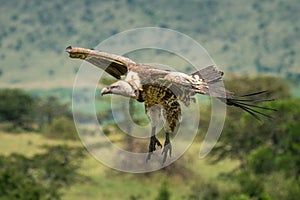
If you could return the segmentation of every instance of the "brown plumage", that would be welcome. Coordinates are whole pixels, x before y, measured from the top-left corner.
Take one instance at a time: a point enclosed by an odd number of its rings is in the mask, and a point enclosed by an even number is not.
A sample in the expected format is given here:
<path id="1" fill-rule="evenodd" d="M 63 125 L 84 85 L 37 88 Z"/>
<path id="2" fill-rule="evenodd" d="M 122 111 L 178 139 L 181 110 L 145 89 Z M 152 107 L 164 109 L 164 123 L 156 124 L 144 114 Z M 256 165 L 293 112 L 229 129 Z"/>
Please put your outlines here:
<path id="1" fill-rule="evenodd" d="M 258 92 L 238 97 L 235 97 L 233 93 L 227 90 L 221 85 L 223 73 L 214 66 L 210 66 L 200 70 L 190 75 L 178 72 L 174 72 L 158 69 L 148 65 L 138 64 L 128 58 L 95 50 L 80 48 L 73 48 L 70 46 L 65 49 L 71 58 L 77 58 L 85 60 L 104 70 L 117 79 L 121 79 L 121 76 L 125 76 L 124 80 L 120 80 L 101 90 L 102 95 L 109 94 L 115 94 L 135 99 L 140 102 L 144 102 L 146 113 L 151 123 L 152 127 L 149 148 L 148 161 L 151 157 L 153 151 L 155 151 L 157 146 L 163 147 L 156 137 L 156 128 L 161 118 L 165 121 L 165 128 L 166 138 L 163 150 L 163 163 L 165 162 L 168 152 L 171 156 L 172 148 L 169 136 L 175 129 L 180 120 L 181 114 L 181 110 L 179 102 L 183 103 L 187 106 L 194 101 L 194 94 L 202 94 L 211 96 L 219 99 L 228 105 L 239 107 L 250 114 L 258 120 L 261 116 L 269 118 L 269 116 L 256 109 L 272 109 L 259 106 L 252 104 L 258 102 L 269 101 L 271 100 L 250 100 L 246 98 L 250 96 L 255 96 L 265 92 Z"/>

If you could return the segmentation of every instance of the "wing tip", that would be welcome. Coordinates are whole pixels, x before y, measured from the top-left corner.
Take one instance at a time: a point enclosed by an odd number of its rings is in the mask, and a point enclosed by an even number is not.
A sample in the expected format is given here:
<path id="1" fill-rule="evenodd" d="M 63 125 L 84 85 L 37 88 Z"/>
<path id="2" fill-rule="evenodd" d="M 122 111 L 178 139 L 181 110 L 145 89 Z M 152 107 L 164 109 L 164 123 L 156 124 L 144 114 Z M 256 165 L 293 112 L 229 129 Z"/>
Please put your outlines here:
<path id="1" fill-rule="evenodd" d="M 66 47 L 65 51 L 68 52 L 70 52 L 72 50 L 72 46 L 67 46 L 69 47 Z"/>
<path id="2" fill-rule="evenodd" d="M 69 47 L 66 47 L 65 51 L 69 54 L 69 57 L 73 58 L 86 59 L 89 54 L 91 54 L 92 50 L 87 49 L 78 47 L 67 46 Z"/>

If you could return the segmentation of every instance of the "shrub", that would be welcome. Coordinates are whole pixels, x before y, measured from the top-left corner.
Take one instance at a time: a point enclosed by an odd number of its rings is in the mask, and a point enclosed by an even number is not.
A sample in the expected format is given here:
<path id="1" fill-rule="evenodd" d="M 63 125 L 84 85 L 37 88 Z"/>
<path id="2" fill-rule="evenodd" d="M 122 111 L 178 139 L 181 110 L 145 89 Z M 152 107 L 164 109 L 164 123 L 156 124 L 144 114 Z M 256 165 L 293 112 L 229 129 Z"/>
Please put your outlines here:
<path id="1" fill-rule="evenodd" d="M 167 181 L 163 181 L 163 182 L 160 187 L 159 190 L 158 197 L 157 195 L 156 200 L 168 200 L 170 199 L 170 195 L 171 195 L 169 190 L 168 188 L 169 186 Z"/>
<path id="2" fill-rule="evenodd" d="M 187 199 L 190 200 L 199 200 L 197 199 L 206 200 L 215 199 L 219 199 L 220 195 L 219 189 L 217 185 L 211 182 L 205 182 L 203 180 L 196 182 L 191 188 L 191 192 L 188 196 Z"/>
<path id="3" fill-rule="evenodd" d="M 72 184 L 86 180 L 83 176 L 78 173 L 81 161 L 84 156 L 84 154 L 81 147 L 71 147 L 63 145 L 57 146 L 43 146 L 44 153 L 36 154 L 34 156 L 29 158 L 19 154 L 13 154 L 9 156 L 4 156 L 0 155 L 0 199 L 20 199 L 24 200 L 51 199 L 61 199 L 62 193 L 62 189 L 71 185 Z"/>
<path id="4" fill-rule="evenodd" d="M 13 129 L 19 127 L 23 129 L 30 129 L 32 125 L 33 119 L 34 114 L 33 113 L 34 101 L 31 96 L 20 90 L 16 89 L 4 89 L 0 90 L 0 120 L 5 122 L 9 122 L 13 124 Z"/>
<path id="5" fill-rule="evenodd" d="M 65 139 L 74 140 L 78 138 L 77 133 L 74 122 L 69 119 L 62 117 L 63 118 L 54 119 L 52 123 L 47 125 L 45 129 L 44 130 L 44 135 L 49 138 L 56 139 Z"/>
<path id="6" fill-rule="evenodd" d="M 274 169 L 274 162 L 275 158 L 274 151 L 272 148 L 264 146 L 261 146 L 256 149 L 251 151 L 250 155 L 248 156 L 248 160 L 249 166 L 256 174 L 271 173 Z"/>

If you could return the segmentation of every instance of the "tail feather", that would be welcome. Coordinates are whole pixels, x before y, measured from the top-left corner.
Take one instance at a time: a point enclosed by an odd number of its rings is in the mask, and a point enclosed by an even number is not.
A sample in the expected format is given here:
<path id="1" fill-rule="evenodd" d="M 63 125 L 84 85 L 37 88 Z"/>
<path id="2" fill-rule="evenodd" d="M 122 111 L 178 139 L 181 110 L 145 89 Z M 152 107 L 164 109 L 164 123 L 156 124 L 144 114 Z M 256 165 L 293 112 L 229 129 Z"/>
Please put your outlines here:
<path id="1" fill-rule="evenodd" d="M 247 102 L 258 103 L 263 102 L 274 101 L 274 99 L 267 99 L 269 100 L 262 99 L 258 99 L 254 100 L 250 99 L 235 99 L 241 102 Z"/>
<path id="2" fill-rule="evenodd" d="M 254 107 L 252 108 L 257 108 L 265 110 L 277 111 L 277 110 L 272 108 L 260 106 L 250 104 L 244 103 L 242 103 L 238 100 L 234 100 L 237 102 L 241 105 L 245 106 Z M 266 102 L 266 100 L 263 101 Z M 269 101 L 268 99 L 267 101 Z"/>
<path id="3" fill-rule="evenodd" d="M 239 96 L 237 97 L 244 97 L 255 96 L 261 94 L 269 92 L 265 90 L 264 91 L 254 92 L 256 93 L 251 93 Z"/>
<path id="4" fill-rule="evenodd" d="M 255 118 L 259 120 L 261 120 L 261 117 L 264 117 L 270 119 L 274 119 L 269 115 L 264 113 L 256 109 L 266 110 L 277 111 L 276 109 L 260 106 L 253 104 L 250 103 L 265 102 L 274 101 L 274 99 L 240 99 L 242 98 L 254 96 L 262 94 L 268 92 L 266 91 L 259 91 L 261 92 L 257 92 L 244 95 L 240 96 L 237 98 L 230 98 L 226 99 L 226 104 L 232 106 L 238 107 L 242 109 L 247 112 Z M 249 103 L 244 103 L 246 102 L 251 102 Z"/>
<path id="5" fill-rule="evenodd" d="M 209 84 L 209 83 L 213 83 L 213 82 L 221 80 L 222 77 L 224 73 L 223 72 L 218 70 L 215 66 L 209 66 L 205 68 L 195 72 L 192 74 L 191 75 L 193 78 L 198 79 L 202 79 L 202 81 L 204 81 Z"/>
<path id="6" fill-rule="evenodd" d="M 253 109 L 248 106 L 245 106 L 241 104 L 237 103 L 233 103 L 233 105 L 242 109 L 247 112 L 251 115 L 258 120 L 261 120 L 261 116 L 265 117 L 269 119 L 273 119 L 272 117 L 266 114 L 259 111 Z"/>
<path id="7" fill-rule="evenodd" d="M 218 98 L 225 98 L 229 96 L 233 96 L 233 93 L 225 89 L 222 83 L 222 77 L 224 74 L 223 72 L 218 70 L 215 66 L 209 66 L 196 72 L 190 75 L 194 80 L 199 81 L 192 85 L 192 87 L 194 92 Z"/>
<path id="8" fill-rule="evenodd" d="M 242 109 L 251 115 L 259 121 L 263 117 L 270 119 L 274 119 L 270 115 L 266 114 L 261 111 L 262 110 L 276 111 L 275 109 L 256 105 L 254 104 L 259 103 L 272 101 L 275 99 L 260 99 L 254 98 L 259 95 L 267 93 L 267 91 L 261 91 L 247 94 L 239 96 L 235 96 L 234 93 L 229 91 L 225 89 L 223 84 L 221 84 L 223 72 L 218 70 L 215 66 L 209 66 L 194 73 L 190 75 L 194 80 L 199 81 L 192 85 L 193 92 L 197 93 L 211 96 L 219 99 L 223 102 L 230 106 L 234 106 Z"/>

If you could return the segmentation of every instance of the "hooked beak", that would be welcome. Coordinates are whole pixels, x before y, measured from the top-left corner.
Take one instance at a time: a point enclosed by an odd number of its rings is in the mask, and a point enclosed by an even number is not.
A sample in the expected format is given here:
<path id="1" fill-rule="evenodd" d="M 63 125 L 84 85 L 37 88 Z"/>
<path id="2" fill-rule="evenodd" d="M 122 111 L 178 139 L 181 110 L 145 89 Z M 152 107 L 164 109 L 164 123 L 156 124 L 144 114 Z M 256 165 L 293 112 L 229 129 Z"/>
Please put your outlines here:
<path id="1" fill-rule="evenodd" d="M 106 87 L 101 90 L 101 94 L 102 96 L 106 94 L 111 94 L 111 92 L 110 87 Z"/>
<path id="2" fill-rule="evenodd" d="M 138 96 L 134 93 L 129 96 L 132 98 L 136 98 Z"/>

